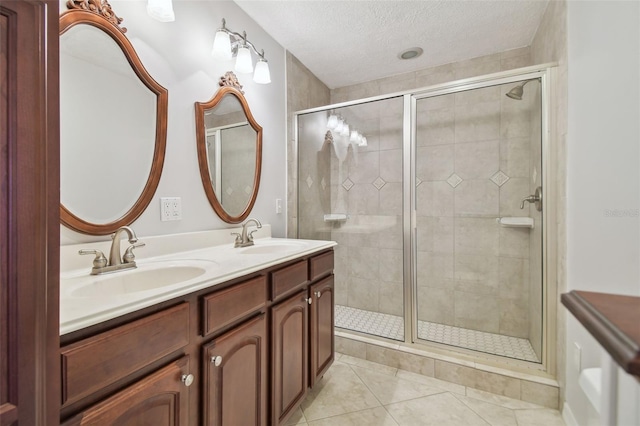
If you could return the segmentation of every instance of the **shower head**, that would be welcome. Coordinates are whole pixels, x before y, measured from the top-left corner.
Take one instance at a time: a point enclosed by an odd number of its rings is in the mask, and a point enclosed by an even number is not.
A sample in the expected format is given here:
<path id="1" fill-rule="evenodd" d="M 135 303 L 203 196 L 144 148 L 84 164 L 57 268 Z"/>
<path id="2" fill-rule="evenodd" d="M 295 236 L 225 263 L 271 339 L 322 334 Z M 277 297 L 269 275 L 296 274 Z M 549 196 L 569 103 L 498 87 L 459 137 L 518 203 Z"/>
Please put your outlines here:
<path id="1" fill-rule="evenodd" d="M 518 100 L 522 100 L 523 92 L 523 88 L 528 82 L 536 80 L 537 79 L 532 79 L 523 82 L 513 88 L 507 93 L 506 92 L 506 96 L 512 99 Z"/>
<path id="2" fill-rule="evenodd" d="M 513 88 L 507 93 L 506 92 L 506 96 L 512 99 L 519 100 L 521 100 L 523 95 L 523 87 L 526 82 L 525 82 Z"/>

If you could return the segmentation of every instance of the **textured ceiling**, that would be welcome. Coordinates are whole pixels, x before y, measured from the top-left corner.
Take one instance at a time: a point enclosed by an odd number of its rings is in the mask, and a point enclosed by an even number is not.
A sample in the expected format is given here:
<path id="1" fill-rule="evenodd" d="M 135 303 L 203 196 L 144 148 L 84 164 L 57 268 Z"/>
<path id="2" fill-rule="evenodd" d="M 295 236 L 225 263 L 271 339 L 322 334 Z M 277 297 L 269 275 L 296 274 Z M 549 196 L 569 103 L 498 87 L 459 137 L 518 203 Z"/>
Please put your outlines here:
<path id="1" fill-rule="evenodd" d="M 394 1 L 296 1 L 292 0 L 268 1 L 234 0 L 237 4 L 277 41 L 294 55 L 330 88 L 341 87 L 420 69 L 458 61 L 530 45 L 549 0 L 512 0 L 506 1 L 484 0 L 466 1 L 454 0 Z M 425 50 L 422 56 L 409 60 L 398 60 L 398 54 L 409 47 L 420 47 Z"/>

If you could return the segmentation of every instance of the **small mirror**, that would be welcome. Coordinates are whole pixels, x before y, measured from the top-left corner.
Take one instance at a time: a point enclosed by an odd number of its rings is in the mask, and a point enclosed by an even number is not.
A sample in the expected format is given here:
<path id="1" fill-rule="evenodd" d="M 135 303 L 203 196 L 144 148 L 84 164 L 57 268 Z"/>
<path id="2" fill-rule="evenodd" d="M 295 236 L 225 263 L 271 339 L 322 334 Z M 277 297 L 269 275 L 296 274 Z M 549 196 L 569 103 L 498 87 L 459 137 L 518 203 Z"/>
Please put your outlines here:
<path id="1" fill-rule="evenodd" d="M 239 223 L 248 216 L 255 202 L 259 186 L 261 166 L 262 128 L 256 123 L 240 88 L 232 86 L 223 86 L 209 102 L 196 104 L 197 147 L 199 164 L 202 182 L 209 201 L 220 218 L 229 223 Z"/>
<path id="2" fill-rule="evenodd" d="M 60 17 L 60 104 L 61 220 L 63 224 L 79 232 L 94 235 L 110 234 L 121 226 L 131 224 L 147 207 L 158 185 L 163 164 L 166 141 L 167 91 L 151 78 L 143 66 L 130 42 L 123 33 L 127 30 L 118 26 L 121 20 L 115 16 L 106 2 L 107 14 L 102 10 L 85 9 L 83 1 L 67 2 L 70 9 Z"/>

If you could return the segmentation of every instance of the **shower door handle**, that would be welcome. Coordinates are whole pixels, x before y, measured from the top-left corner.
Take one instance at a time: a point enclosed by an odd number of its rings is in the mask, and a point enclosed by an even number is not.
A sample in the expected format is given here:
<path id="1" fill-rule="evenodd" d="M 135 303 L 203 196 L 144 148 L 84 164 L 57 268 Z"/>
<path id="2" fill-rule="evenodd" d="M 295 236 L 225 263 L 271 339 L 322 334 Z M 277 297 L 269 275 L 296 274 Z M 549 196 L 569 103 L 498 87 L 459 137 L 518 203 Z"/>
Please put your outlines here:
<path id="1" fill-rule="evenodd" d="M 524 198 L 521 202 L 520 207 L 520 209 L 524 209 L 525 202 L 534 203 L 536 208 L 538 211 L 542 211 L 542 187 L 537 187 L 534 194 Z"/>

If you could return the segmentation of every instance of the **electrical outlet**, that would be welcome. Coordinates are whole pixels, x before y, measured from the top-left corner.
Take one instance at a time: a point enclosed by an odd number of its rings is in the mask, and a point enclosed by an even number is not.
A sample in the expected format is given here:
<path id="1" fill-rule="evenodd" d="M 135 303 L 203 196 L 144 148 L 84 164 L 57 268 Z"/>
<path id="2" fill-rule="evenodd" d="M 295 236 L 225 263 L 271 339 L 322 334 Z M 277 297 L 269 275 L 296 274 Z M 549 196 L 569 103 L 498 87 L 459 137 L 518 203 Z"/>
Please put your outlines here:
<path id="1" fill-rule="evenodd" d="M 282 212 L 282 199 L 276 199 L 275 206 L 275 210 L 276 214 L 281 214 Z"/>
<path id="2" fill-rule="evenodd" d="M 160 197 L 161 205 L 161 221 L 169 221 L 182 220 L 181 197 Z"/>

